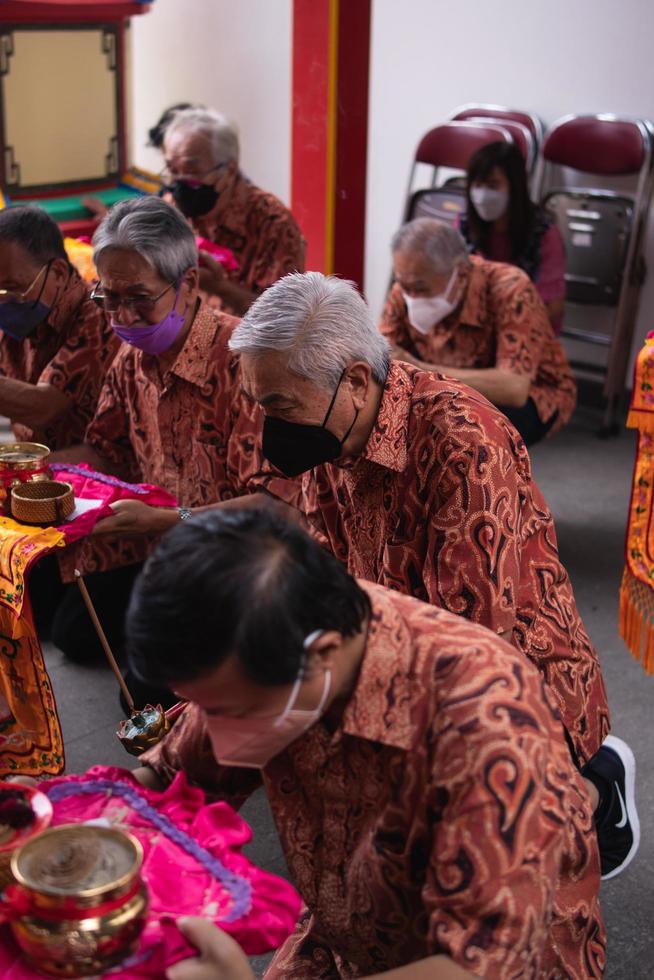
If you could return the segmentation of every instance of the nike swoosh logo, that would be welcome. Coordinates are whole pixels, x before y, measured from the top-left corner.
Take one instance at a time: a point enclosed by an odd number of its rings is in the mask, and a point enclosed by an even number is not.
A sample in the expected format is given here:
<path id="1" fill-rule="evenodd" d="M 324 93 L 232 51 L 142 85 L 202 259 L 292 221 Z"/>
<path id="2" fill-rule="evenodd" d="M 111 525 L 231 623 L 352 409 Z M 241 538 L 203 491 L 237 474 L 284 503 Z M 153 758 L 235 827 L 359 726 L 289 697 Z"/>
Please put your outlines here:
<path id="1" fill-rule="evenodd" d="M 621 808 L 622 816 L 621 821 L 615 824 L 616 828 L 620 829 L 625 827 L 627 823 L 627 814 L 625 804 L 619 787 L 617 783 L 613 783 L 617 792 Z"/>

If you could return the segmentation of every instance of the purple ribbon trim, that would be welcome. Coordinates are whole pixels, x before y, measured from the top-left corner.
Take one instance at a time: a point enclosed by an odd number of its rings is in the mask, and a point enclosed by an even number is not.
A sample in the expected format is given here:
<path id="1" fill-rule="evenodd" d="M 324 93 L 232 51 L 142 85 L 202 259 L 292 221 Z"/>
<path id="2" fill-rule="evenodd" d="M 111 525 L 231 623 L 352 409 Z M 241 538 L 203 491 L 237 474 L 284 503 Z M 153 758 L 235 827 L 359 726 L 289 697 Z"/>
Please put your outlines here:
<path id="1" fill-rule="evenodd" d="M 112 476 L 94 471 L 81 466 L 65 464 L 66 463 L 55 463 L 50 465 L 50 470 L 54 472 L 65 471 L 73 473 L 102 483 L 129 491 L 137 494 L 144 495 L 148 493 L 148 490 L 137 484 L 128 483 Z"/>
<path id="2" fill-rule="evenodd" d="M 96 779 L 80 783 L 63 783 L 44 790 L 52 803 L 77 795 L 88 795 L 103 793 L 122 798 L 145 820 L 149 822 L 192 857 L 210 874 L 222 884 L 232 900 L 232 909 L 219 921 L 234 922 L 248 914 L 252 906 L 252 886 L 248 880 L 229 870 L 222 862 L 149 804 L 135 787 L 121 780 Z"/>

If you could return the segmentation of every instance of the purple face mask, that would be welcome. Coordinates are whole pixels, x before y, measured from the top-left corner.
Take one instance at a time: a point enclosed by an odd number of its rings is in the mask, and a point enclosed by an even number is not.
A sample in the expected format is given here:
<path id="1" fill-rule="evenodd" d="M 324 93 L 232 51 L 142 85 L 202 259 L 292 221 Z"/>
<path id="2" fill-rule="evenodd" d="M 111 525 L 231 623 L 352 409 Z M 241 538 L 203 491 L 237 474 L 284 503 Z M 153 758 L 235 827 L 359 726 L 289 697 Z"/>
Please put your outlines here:
<path id="1" fill-rule="evenodd" d="M 183 327 L 185 319 L 185 313 L 175 312 L 179 291 L 175 295 L 175 303 L 172 311 L 158 323 L 144 327 L 129 327 L 119 324 L 112 320 L 111 327 L 121 340 L 142 350 L 144 353 L 157 356 L 170 349 L 178 337 Z"/>

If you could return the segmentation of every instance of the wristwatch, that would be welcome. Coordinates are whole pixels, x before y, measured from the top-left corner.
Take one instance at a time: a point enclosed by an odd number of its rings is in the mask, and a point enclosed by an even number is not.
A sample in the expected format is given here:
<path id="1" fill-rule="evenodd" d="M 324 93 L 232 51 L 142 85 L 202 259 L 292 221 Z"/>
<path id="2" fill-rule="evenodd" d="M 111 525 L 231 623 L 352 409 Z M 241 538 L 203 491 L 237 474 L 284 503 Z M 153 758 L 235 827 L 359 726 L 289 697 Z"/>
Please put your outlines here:
<path id="1" fill-rule="evenodd" d="M 183 507 L 177 508 L 177 512 L 181 521 L 187 520 L 191 518 L 193 513 L 191 509 Z"/>

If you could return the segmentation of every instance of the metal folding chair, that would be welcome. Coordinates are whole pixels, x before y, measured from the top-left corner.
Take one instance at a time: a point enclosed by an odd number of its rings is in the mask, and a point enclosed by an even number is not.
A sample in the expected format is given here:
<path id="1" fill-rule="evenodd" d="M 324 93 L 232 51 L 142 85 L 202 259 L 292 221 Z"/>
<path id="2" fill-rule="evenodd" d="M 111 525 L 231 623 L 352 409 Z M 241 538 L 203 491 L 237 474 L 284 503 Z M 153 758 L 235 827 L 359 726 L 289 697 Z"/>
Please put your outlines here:
<path id="1" fill-rule="evenodd" d="M 404 215 L 405 222 L 417 217 L 433 217 L 455 225 L 459 216 L 465 209 L 465 183 L 455 178 L 439 183 L 443 169 L 465 173 L 471 156 L 482 147 L 498 141 L 512 142 L 513 138 L 508 129 L 502 126 L 484 123 L 459 121 L 446 123 L 429 130 L 421 139 L 415 152 L 410 173 Z M 432 168 L 430 187 L 417 190 L 413 190 L 417 168 L 422 164 Z"/>
<path id="2" fill-rule="evenodd" d="M 572 367 L 587 376 L 603 379 L 603 392 L 606 404 L 601 433 L 610 434 L 618 431 L 616 416 L 624 391 L 641 285 L 644 279 L 643 238 L 654 182 L 653 159 L 654 129 L 649 121 L 606 115 L 565 116 L 553 124 L 546 134 L 542 147 L 535 181 L 538 197 L 554 217 L 564 240 L 566 251 L 566 302 L 573 319 L 567 318 L 561 335 L 577 342 L 607 348 L 606 362 L 601 365 L 588 360 L 571 358 Z M 574 313 L 580 307 L 608 308 L 613 311 L 609 333 L 574 323 Z M 562 167 L 591 178 L 587 186 L 564 186 L 556 169 Z M 617 191 L 611 188 L 617 178 L 631 178 L 632 192 Z"/>
<path id="3" fill-rule="evenodd" d="M 543 138 L 543 124 L 537 116 L 524 110 L 517 110 L 502 106 L 482 103 L 468 103 L 456 109 L 450 118 L 454 121 L 460 120 L 500 125 L 508 129 L 524 156 L 529 174 L 533 175 L 538 156 L 538 152 Z"/>

